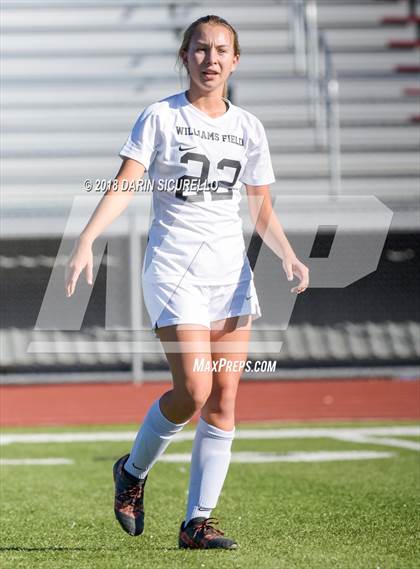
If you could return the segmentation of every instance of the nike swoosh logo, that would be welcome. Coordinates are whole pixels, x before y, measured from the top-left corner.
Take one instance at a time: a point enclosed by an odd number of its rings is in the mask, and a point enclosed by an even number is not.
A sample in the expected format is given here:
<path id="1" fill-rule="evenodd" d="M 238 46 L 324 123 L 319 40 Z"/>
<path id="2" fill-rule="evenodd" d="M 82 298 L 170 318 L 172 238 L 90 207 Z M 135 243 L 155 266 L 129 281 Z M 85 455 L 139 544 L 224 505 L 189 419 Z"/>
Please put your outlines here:
<path id="1" fill-rule="evenodd" d="M 147 469 L 143 468 L 137 467 L 134 462 L 132 462 L 132 466 L 136 469 L 140 471 L 144 471 Z"/>
<path id="2" fill-rule="evenodd" d="M 245 298 L 248 300 L 252 298 L 252 294 L 251 296 Z"/>
<path id="3" fill-rule="evenodd" d="M 183 152 L 184 151 L 191 150 L 197 148 L 196 146 L 189 147 L 185 147 L 185 148 L 180 145 L 179 147 L 179 151 Z"/>

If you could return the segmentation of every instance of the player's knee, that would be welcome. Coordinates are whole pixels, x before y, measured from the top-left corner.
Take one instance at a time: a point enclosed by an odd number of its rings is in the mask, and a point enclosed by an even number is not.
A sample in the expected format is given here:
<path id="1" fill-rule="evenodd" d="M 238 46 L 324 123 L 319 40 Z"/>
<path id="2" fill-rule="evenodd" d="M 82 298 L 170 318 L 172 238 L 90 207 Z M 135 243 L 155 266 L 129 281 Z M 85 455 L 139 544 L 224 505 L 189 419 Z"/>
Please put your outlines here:
<path id="1" fill-rule="evenodd" d="M 204 386 L 200 385 L 192 385 L 184 387 L 185 389 L 178 391 L 178 398 L 182 403 L 185 409 L 187 409 L 193 413 L 200 410 L 205 404 L 209 396 L 210 390 Z"/>
<path id="2" fill-rule="evenodd" d="M 207 390 L 203 389 L 197 389 L 190 392 L 190 397 L 195 411 L 201 410 L 202 408 L 205 404 L 209 396 L 209 392 Z"/>
<path id="3" fill-rule="evenodd" d="M 236 389 L 225 389 L 215 393 L 210 397 L 206 403 L 206 409 L 211 413 L 227 419 L 232 417 L 234 415 L 236 399 Z"/>

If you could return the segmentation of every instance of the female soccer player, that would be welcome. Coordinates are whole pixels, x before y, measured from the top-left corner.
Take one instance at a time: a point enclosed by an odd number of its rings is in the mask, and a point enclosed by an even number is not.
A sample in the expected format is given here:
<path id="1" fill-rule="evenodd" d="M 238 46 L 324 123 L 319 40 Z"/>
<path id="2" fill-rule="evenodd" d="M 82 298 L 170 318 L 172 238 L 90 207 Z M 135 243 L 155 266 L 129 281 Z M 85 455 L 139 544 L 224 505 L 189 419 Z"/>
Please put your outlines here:
<path id="1" fill-rule="evenodd" d="M 114 465 L 115 495 L 114 514 L 124 530 L 132 535 L 142 534 L 144 526 L 144 491 L 148 473 L 173 438 L 188 422 L 197 410 L 201 412 L 193 444 L 187 510 L 178 535 L 181 548 L 237 548 L 236 542 L 223 534 L 210 514 L 216 506 L 229 467 L 234 430 L 234 408 L 241 368 L 246 360 L 251 321 L 261 315 L 252 273 L 246 253 L 239 214 L 240 188 L 245 183 L 252 218 L 261 237 L 280 258 L 288 280 L 299 277 L 299 284 L 290 290 L 299 294 L 309 286 L 308 268 L 297 259 L 272 208 L 269 185 L 275 181 L 264 127 L 254 115 L 234 105 L 225 97 L 227 80 L 239 63 L 240 50 L 236 31 L 223 19 L 212 15 L 196 19 L 185 32 L 178 54 L 189 76 L 189 89 L 149 105 L 141 114 L 120 153 L 123 163 L 117 175 L 117 191 L 108 192 L 102 199 L 76 243 L 66 271 L 66 296 L 72 296 L 79 275 L 85 269 L 88 282 L 92 285 L 92 242 L 127 206 L 134 192 L 122 191 L 123 183 L 139 182 L 146 170 L 155 185 L 153 195 L 154 218 L 149 233 L 142 273 L 144 299 L 155 332 L 161 341 L 173 375 L 173 387 L 152 404 L 129 454 L 121 457 Z M 218 368 L 216 363 L 225 357 L 231 365 Z M 198 360 L 205 364 L 198 372 L 194 362 Z"/>

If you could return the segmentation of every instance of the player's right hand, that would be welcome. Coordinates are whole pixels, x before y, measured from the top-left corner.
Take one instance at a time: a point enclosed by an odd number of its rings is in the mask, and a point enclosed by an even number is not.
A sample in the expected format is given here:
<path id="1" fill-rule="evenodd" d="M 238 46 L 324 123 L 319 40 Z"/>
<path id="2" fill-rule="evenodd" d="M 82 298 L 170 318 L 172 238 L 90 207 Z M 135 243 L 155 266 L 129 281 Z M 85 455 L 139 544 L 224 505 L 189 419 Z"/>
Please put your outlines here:
<path id="1" fill-rule="evenodd" d="M 67 297 L 71 297 L 74 292 L 78 278 L 81 272 L 86 268 L 86 279 L 89 285 L 93 285 L 93 254 L 91 245 L 80 240 L 80 237 L 76 242 L 65 268 L 65 288 Z"/>

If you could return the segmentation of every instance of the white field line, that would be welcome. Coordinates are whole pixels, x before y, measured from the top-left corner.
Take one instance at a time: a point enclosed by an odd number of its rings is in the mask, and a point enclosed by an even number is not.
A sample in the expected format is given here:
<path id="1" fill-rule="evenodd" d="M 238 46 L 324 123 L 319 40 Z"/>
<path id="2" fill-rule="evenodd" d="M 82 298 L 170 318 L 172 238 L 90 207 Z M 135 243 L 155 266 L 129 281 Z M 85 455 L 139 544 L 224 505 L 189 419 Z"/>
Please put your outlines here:
<path id="1" fill-rule="evenodd" d="M 305 462 L 317 462 L 340 461 L 358 460 L 388 458 L 395 456 L 394 453 L 386 452 L 364 451 L 327 451 L 305 452 L 290 452 L 285 454 L 270 452 L 259 452 L 245 451 L 232 453 L 231 461 L 238 463 L 265 463 L 288 462 L 296 463 Z M 27 458 L 25 459 L 0 459 L 0 466 L 26 466 L 31 465 L 41 466 L 70 465 L 74 463 L 73 460 L 61 458 L 31 459 Z M 159 460 L 163 462 L 176 463 L 191 463 L 191 453 L 171 453 L 162 456 Z"/>
<path id="2" fill-rule="evenodd" d="M 20 443 L 26 444 L 65 443 L 92 442 L 117 442 L 132 441 L 138 432 L 132 431 L 111 432 L 103 431 L 101 432 L 77 432 L 57 433 L 15 434 L 4 434 L 0 435 L 0 446 L 5 445 Z"/>
<path id="3" fill-rule="evenodd" d="M 388 452 L 362 451 L 320 451 L 316 452 L 291 452 L 284 454 L 268 452 L 232 452 L 231 462 L 244 463 L 263 463 L 286 462 L 300 463 L 301 462 L 318 462 L 337 461 L 360 460 L 368 459 L 389 458 L 394 457 L 396 453 Z M 162 456 L 159 460 L 166 462 L 177 463 L 181 462 L 186 463 L 191 463 L 191 454 L 187 453 L 170 453 Z"/>
<path id="4" fill-rule="evenodd" d="M 70 459 L 62 458 L 48 458 L 38 459 L 27 458 L 23 459 L 0 459 L 0 466 L 18 466 L 37 465 L 41 466 L 62 465 L 70 465 L 74 463 L 74 461 Z"/>
<path id="5" fill-rule="evenodd" d="M 420 450 L 420 445 L 414 441 L 404 441 L 393 438 L 384 439 L 371 437 L 402 436 L 420 436 L 420 426 L 369 427 L 361 428 L 306 428 L 284 429 L 236 429 L 235 439 L 240 440 L 294 439 L 309 439 L 330 438 L 352 442 L 384 444 L 388 446 L 396 446 L 413 450 Z M 93 432 L 51 433 L 0 434 L 0 445 L 6 445 L 20 443 L 24 444 L 41 443 L 107 442 L 116 442 L 133 441 L 137 434 L 137 431 L 105 431 Z M 179 442 L 193 440 L 195 434 L 194 431 L 185 431 L 179 433 L 174 437 L 173 442 Z"/>
<path id="6" fill-rule="evenodd" d="M 411 450 L 420 451 L 420 443 L 413 441 L 406 440 L 393 438 L 379 437 L 363 437 L 360 442 L 368 444 L 375 444 L 393 447 L 407 449 Z"/>

